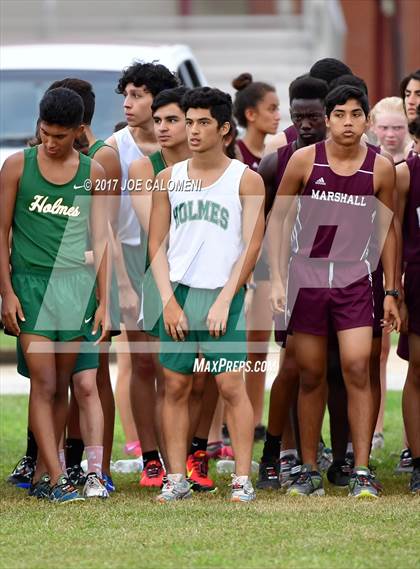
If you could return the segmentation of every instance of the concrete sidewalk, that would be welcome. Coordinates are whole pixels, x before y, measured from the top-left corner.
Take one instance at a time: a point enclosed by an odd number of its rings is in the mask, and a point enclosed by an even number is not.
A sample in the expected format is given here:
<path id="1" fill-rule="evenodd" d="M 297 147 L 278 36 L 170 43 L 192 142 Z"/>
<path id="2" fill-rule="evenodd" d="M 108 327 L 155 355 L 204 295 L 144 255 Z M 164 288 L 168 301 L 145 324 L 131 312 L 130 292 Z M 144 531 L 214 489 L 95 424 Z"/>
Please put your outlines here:
<path id="1" fill-rule="evenodd" d="M 29 394 L 29 380 L 21 376 L 17 373 L 15 365 L 0 365 L 0 395 L 13 394 Z M 402 390 L 405 381 L 407 370 L 407 363 L 398 357 L 396 353 L 396 348 L 392 346 L 387 365 L 387 390 Z M 266 385 L 266 389 L 269 390 L 275 378 L 277 372 L 279 356 L 278 351 L 274 351 L 269 354 L 268 361 L 268 368 Z M 111 378 L 114 389 L 117 375 L 117 368 L 116 364 L 111 364 Z"/>

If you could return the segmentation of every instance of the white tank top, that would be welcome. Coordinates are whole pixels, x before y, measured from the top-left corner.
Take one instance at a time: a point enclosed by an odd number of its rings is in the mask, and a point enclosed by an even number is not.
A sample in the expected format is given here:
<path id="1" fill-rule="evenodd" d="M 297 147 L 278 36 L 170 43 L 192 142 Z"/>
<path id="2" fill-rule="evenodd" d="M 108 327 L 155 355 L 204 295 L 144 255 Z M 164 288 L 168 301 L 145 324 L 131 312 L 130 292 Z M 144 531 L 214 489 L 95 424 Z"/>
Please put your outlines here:
<path id="1" fill-rule="evenodd" d="M 234 158 L 216 182 L 209 186 L 191 190 L 195 183 L 188 176 L 188 160 L 175 164 L 172 168 L 171 180 L 168 186 L 168 193 L 171 206 L 171 220 L 169 240 L 168 259 L 171 282 L 179 282 L 190 287 L 212 289 L 223 287 L 229 279 L 232 269 L 242 252 L 243 247 L 242 234 L 242 208 L 239 192 L 241 178 L 247 166 Z"/>
<path id="2" fill-rule="evenodd" d="M 121 169 L 121 181 L 122 187 L 118 226 L 118 234 L 121 242 L 127 245 L 136 246 L 140 245 L 140 226 L 132 205 L 129 189 L 127 185 L 129 165 L 135 160 L 142 157 L 143 155 L 134 140 L 128 126 L 113 134 L 117 144 L 119 154 Z"/>

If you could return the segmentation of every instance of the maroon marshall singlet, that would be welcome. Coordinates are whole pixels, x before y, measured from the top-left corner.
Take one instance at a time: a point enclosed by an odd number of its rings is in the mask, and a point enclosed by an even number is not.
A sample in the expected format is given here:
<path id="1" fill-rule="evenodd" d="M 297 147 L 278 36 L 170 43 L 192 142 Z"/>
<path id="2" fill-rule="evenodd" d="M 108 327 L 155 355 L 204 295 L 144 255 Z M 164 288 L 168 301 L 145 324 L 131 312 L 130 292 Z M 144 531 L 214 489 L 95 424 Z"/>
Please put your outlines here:
<path id="1" fill-rule="evenodd" d="M 339 175 L 332 170 L 328 162 L 325 141 L 315 144 L 315 161 L 310 176 L 298 200 L 296 221 L 292 234 L 287 296 L 286 319 L 292 317 L 290 325 L 292 330 L 319 335 L 327 335 L 329 318 L 336 331 L 363 326 L 373 326 L 373 304 L 370 269 L 368 258 L 369 246 L 374 230 L 375 206 L 373 174 L 376 153 L 368 147 L 363 162 L 355 173 L 349 176 Z"/>

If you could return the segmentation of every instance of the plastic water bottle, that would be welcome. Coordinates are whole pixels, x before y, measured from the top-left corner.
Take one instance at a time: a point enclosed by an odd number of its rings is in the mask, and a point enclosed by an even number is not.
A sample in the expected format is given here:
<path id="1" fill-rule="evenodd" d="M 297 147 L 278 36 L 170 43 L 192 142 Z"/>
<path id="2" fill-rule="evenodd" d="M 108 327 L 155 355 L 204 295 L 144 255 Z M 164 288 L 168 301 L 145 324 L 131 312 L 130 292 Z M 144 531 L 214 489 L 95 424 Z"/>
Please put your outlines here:
<path id="1" fill-rule="evenodd" d="M 219 474 L 228 473 L 234 473 L 235 471 L 235 461 L 233 460 L 229 460 L 225 459 L 223 460 L 219 460 L 216 464 L 216 469 Z M 258 462 L 252 461 L 251 466 L 251 470 L 252 474 L 254 474 L 258 472 L 259 468 Z"/>
<path id="2" fill-rule="evenodd" d="M 115 462 L 111 465 L 111 471 L 124 474 L 135 473 L 140 473 L 143 469 L 143 461 L 142 457 L 140 457 L 135 459 L 119 460 Z"/>

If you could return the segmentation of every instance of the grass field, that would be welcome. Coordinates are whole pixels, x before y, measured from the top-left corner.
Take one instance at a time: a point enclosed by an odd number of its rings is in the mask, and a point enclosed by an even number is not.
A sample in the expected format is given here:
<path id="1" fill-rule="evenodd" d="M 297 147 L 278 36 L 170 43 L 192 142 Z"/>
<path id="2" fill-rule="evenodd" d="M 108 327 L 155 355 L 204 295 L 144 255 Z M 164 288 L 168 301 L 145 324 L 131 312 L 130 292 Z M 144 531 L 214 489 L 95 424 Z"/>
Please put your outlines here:
<path id="1" fill-rule="evenodd" d="M 219 493 L 209 496 L 197 495 L 188 502 L 163 505 L 154 502 L 155 492 L 139 491 L 136 475 L 115 475 L 118 491 L 109 501 L 77 503 L 61 506 L 36 501 L 28 497 L 25 492 L 9 486 L 4 480 L 25 449 L 27 399 L 23 396 L 4 396 L 0 398 L 0 438 L 1 546 L 0 567 L 33 569 L 80 568 L 205 568 L 209 567 L 238 568 L 363 568 L 413 568 L 419 566 L 420 500 L 407 493 L 407 477 L 395 477 L 392 472 L 401 443 L 401 393 L 389 392 L 387 402 L 385 437 L 386 447 L 377 457 L 377 471 L 387 493 L 377 502 L 356 502 L 348 498 L 345 491 L 334 489 L 326 483 L 327 496 L 323 498 L 292 499 L 279 493 L 259 492 L 257 501 L 251 505 L 228 503 L 228 478 L 216 477 Z M 122 457 L 122 431 L 117 421 L 114 458 Z M 259 456 L 261 449 L 259 444 L 255 450 L 255 457 Z"/>

